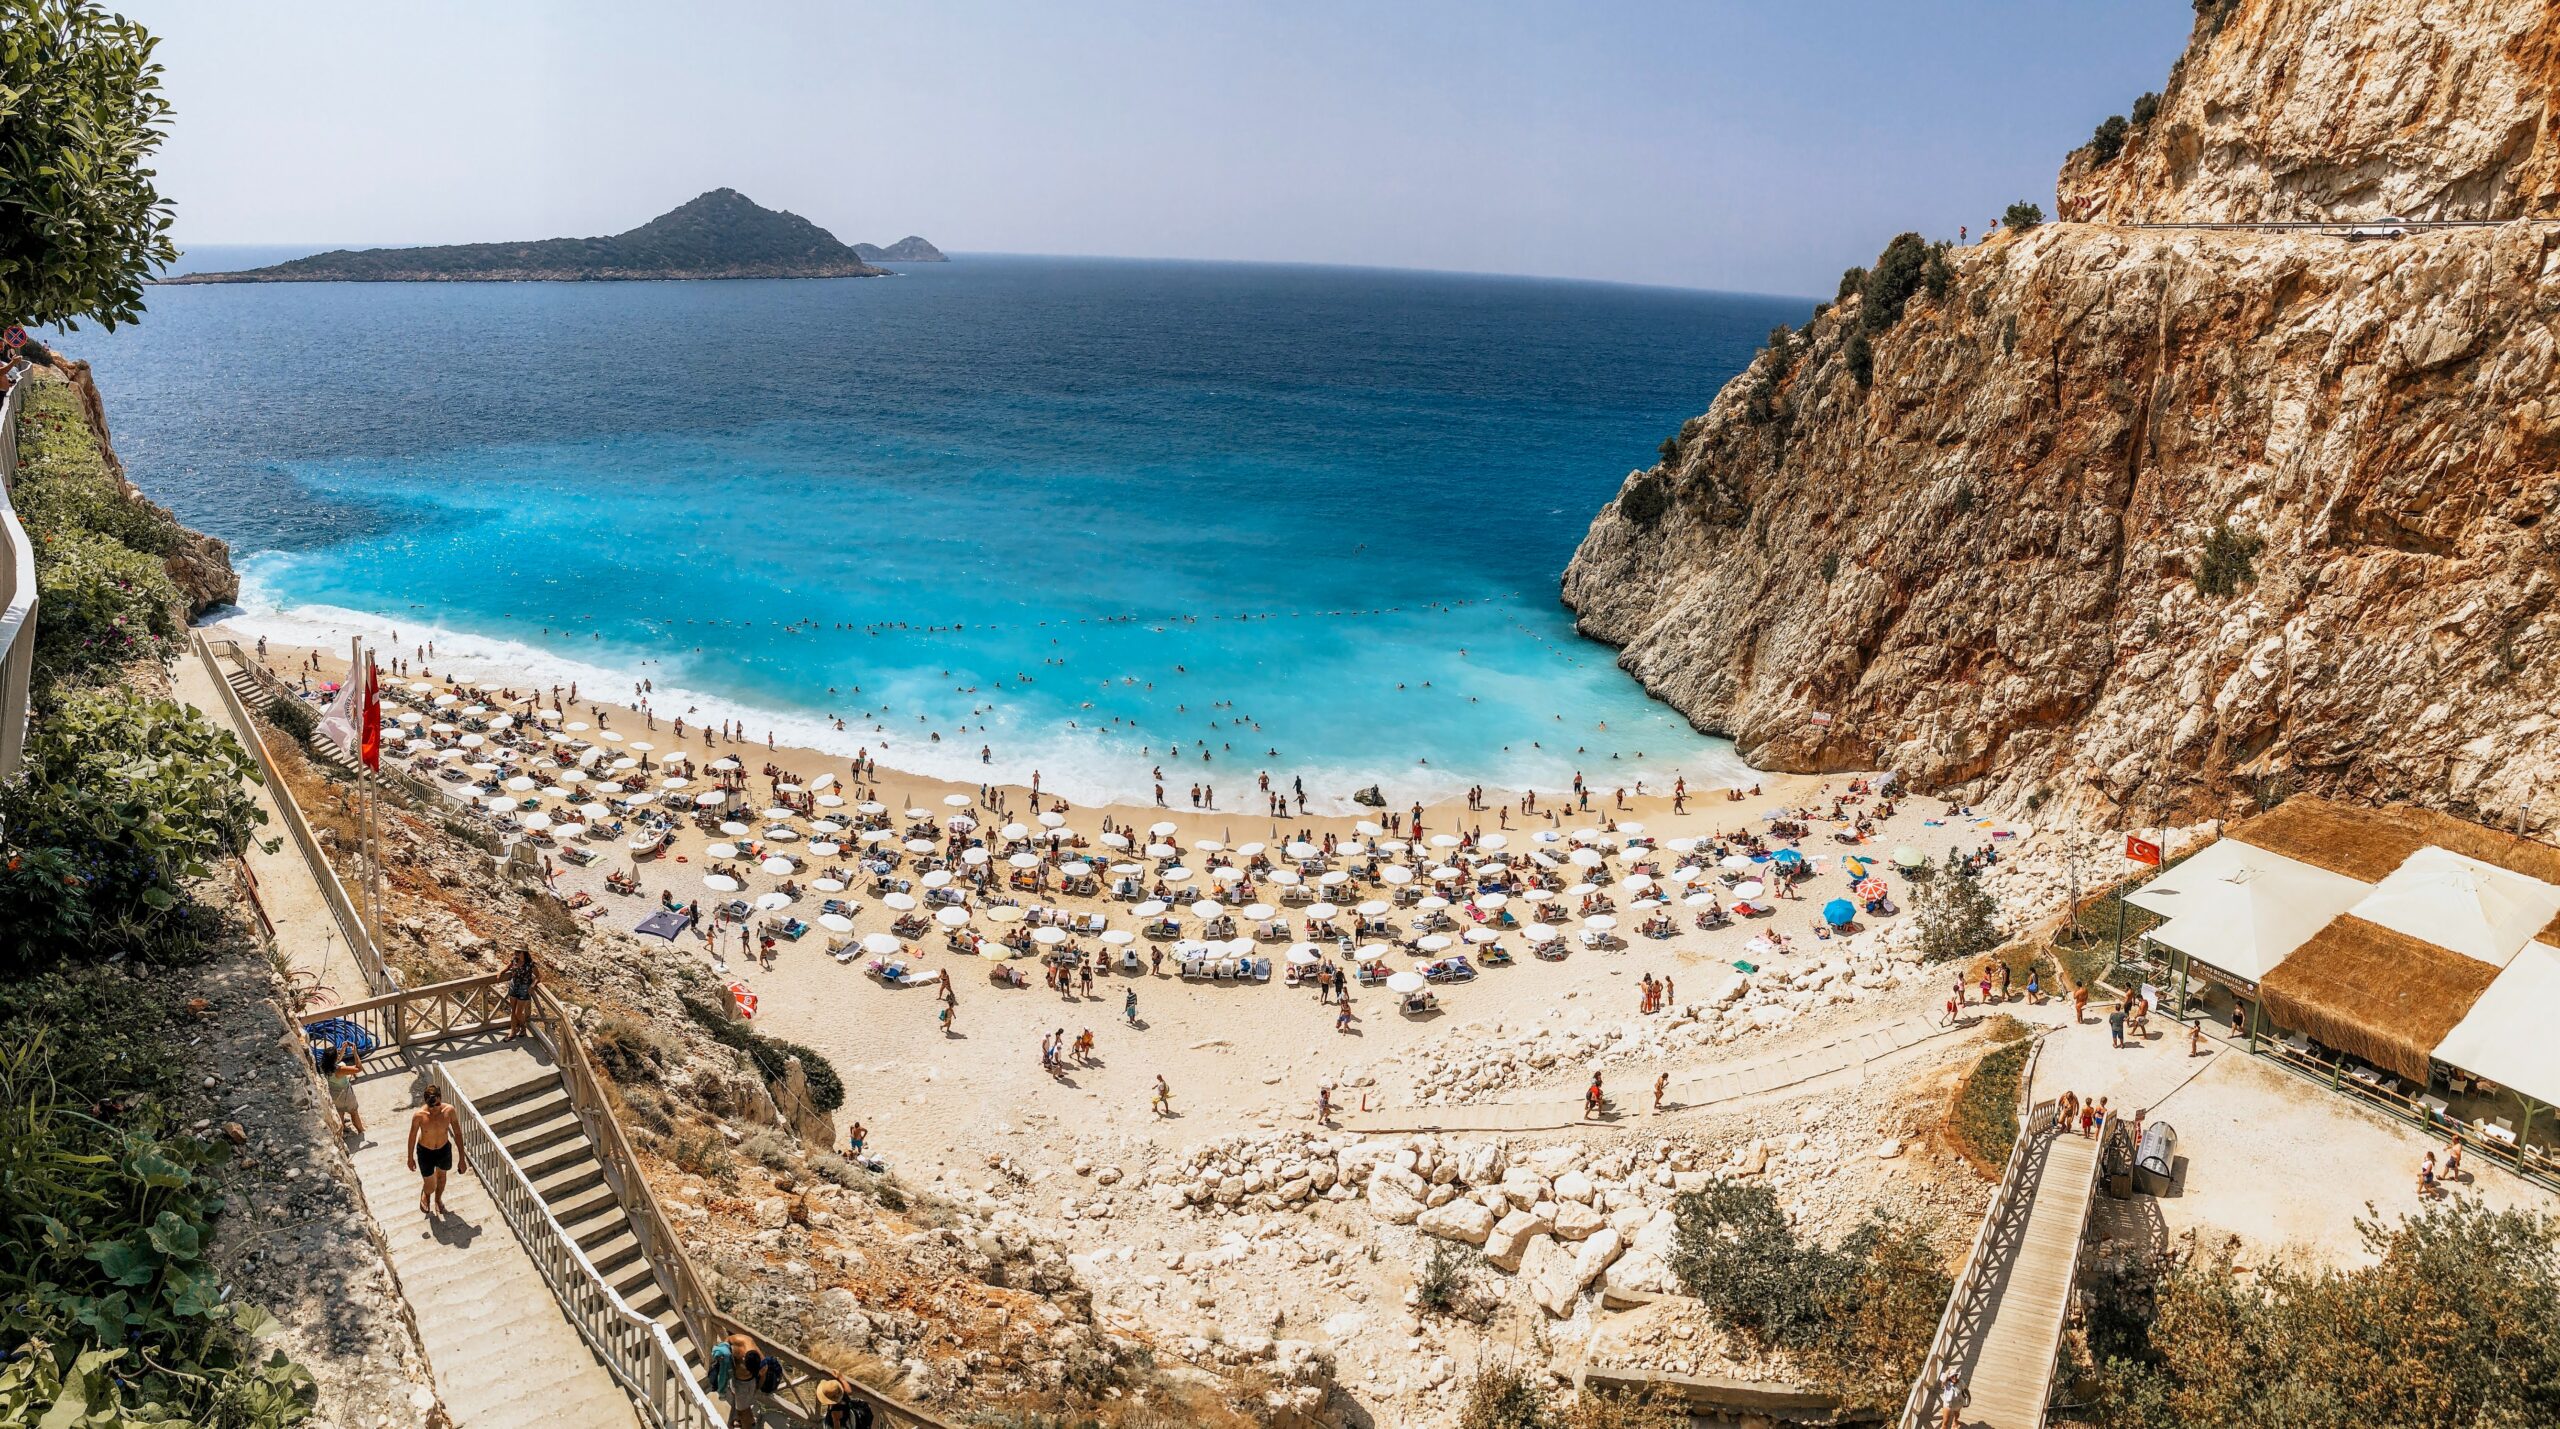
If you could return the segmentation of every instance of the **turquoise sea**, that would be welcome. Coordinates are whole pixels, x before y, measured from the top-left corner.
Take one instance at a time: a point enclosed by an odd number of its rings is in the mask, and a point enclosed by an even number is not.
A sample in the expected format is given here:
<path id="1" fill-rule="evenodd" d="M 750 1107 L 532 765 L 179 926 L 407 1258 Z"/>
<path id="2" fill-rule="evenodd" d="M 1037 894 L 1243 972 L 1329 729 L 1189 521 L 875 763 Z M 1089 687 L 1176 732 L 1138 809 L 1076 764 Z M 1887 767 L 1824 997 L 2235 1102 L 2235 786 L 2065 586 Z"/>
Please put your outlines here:
<path id="1" fill-rule="evenodd" d="M 1143 797 L 1159 764 L 1178 803 L 1194 778 L 1239 807 L 1256 771 L 1302 777 L 1319 807 L 1377 781 L 1397 803 L 1481 783 L 1555 789 L 1580 769 L 1602 788 L 1738 770 L 1730 751 L 1646 696 L 1556 603 L 1557 578 L 1592 512 L 1805 301 L 1599 284 L 1334 268 L 966 255 L 883 279 L 800 282 L 159 287 L 140 325 L 60 339 L 96 366 L 127 467 L 187 521 L 230 540 L 246 579 L 238 621 L 284 639 L 435 641 L 438 671 L 530 674 L 624 697 L 647 678 L 659 712 L 743 718 L 751 731 L 959 779 L 1043 777 L 1072 798 Z M 204 250 L 197 266 L 244 266 L 297 252 Z"/>

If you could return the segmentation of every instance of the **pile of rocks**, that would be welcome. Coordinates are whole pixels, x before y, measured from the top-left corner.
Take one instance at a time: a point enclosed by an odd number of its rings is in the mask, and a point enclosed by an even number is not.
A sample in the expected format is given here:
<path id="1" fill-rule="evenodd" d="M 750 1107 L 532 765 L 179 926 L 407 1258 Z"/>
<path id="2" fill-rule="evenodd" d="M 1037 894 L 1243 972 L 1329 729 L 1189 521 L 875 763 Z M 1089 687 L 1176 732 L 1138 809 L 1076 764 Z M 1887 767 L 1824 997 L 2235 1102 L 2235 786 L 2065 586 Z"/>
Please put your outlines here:
<path id="1" fill-rule="evenodd" d="M 1751 1034 L 1784 1031 L 1819 1009 L 1850 1004 L 1920 981 L 1921 968 L 1866 935 L 1827 959 L 1797 969 L 1723 973 L 1704 989 L 1705 996 L 1664 1015 L 1567 1027 L 1550 1023 L 1519 1029 L 1476 1022 L 1452 1028 L 1399 1059 L 1397 1070 L 1410 1081 L 1417 1105 L 1460 1105 L 1590 1070 L 1653 1062 L 1699 1048 L 1726 1045 Z"/>

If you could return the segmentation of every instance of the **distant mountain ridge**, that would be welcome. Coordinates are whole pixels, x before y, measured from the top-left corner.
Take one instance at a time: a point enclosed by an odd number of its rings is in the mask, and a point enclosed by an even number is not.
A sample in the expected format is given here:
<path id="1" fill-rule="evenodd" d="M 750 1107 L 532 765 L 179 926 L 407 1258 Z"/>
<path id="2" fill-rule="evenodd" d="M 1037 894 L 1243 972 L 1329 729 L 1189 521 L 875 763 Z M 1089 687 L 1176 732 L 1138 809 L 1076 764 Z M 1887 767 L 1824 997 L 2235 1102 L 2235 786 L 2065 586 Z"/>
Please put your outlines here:
<path id="1" fill-rule="evenodd" d="M 864 261 L 874 263 L 939 263 L 948 261 L 947 257 L 931 243 L 918 236 L 910 235 L 886 247 L 861 243 L 853 245 L 854 250 Z"/>
<path id="2" fill-rule="evenodd" d="M 930 243 L 912 235 L 887 249 L 848 245 L 800 215 L 763 208 L 732 188 L 714 189 L 630 231 L 602 237 L 360 250 L 338 250 L 240 272 L 193 274 L 161 280 L 172 283 L 496 281 L 604 281 L 885 276 L 887 271 L 868 260 L 874 255 L 903 262 L 947 261 Z"/>

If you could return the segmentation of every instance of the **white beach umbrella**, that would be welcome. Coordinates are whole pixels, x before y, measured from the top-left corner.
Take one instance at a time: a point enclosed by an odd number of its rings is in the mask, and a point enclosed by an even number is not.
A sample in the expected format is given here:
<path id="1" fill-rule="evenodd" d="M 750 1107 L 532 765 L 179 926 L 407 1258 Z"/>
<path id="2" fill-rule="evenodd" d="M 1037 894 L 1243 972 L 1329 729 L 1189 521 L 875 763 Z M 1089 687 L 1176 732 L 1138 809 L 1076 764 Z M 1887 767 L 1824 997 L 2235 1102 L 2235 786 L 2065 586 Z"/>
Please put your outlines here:
<path id="1" fill-rule="evenodd" d="M 475 749 L 487 743 L 484 736 L 474 733 L 465 733 L 456 740 L 457 745 L 466 749 Z"/>
<path id="2" fill-rule="evenodd" d="M 704 807 L 716 806 L 725 802 L 726 795 L 717 791 L 707 791 L 693 795 L 693 801 L 697 806 Z"/>
<path id="3" fill-rule="evenodd" d="M 1338 887 L 1348 883 L 1350 875 L 1345 870 L 1328 870 L 1319 876 L 1317 881 L 1319 885 L 1327 888 Z"/>
<path id="4" fill-rule="evenodd" d="M 1158 842 L 1147 845 L 1143 852 L 1148 858 L 1167 859 L 1178 857 L 1180 852 L 1173 845 Z"/>
<path id="5" fill-rule="evenodd" d="M 1415 876 L 1411 869 L 1398 865 L 1392 865 L 1381 869 L 1380 874 L 1381 879 L 1389 884 L 1399 886 L 1411 883 Z"/>
<path id="6" fill-rule="evenodd" d="M 851 920 L 840 914 L 830 913 L 821 913 L 817 920 L 820 926 L 837 933 L 851 932 L 853 926 Z"/>
<path id="7" fill-rule="evenodd" d="M 553 709 L 537 709 L 536 718 L 540 721 L 547 724 L 560 722 L 565 717 L 561 711 Z"/>
<path id="8" fill-rule="evenodd" d="M 633 750 L 653 753 L 656 747 L 652 742 L 635 740 L 629 742 L 626 747 Z"/>
<path id="9" fill-rule="evenodd" d="M 755 899 L 754 906 L 761 911 L 773 911 L 787 906 L 791 900 L 788 896 L 777 891 L 763 894 Z"/>
<path id="10" fill-rule="evenodd" d="M 1099 836 L 1099 841 L 1107 847 L 1119 850 L 1129 849 L 1132 841 L 1128 837 L 1117 832 L 1105 832 Z"/>
<path id="11" fill-rule="evenodd" d="M 810 854 L 819 857 L 834 857 L 842 850 L 839 844 L 833 841 L 821 840 L 812 842 L 809 846 Z"/>
<path id="12" fill-rule="evenodd" d="M 590 725 L 582 721 L 570 721 L 563 726 L 566 731 L 575 732 L 584 732 L 590 729 Z"/>
<path id="13" fill-rule="evenodd" d="M 886 806 L 876 801 L 866 801 L 856 806 L 857 812 L 866 815 L 878 815 L 886 812 Z"/>
<path id="14" fill-rule="evenodd" d="M 892 934 L 884 932 L 874 932 L 863 937 L 862 944 L 864 950 L 875 955 L 885 956 L 897 953 L 901 950 L 900 940 Z"/>
<path id="15" fill-rule="evenodd" d="M 1221 865 L 1212 870 L 1212 878 L 1219 882 L 1231 884 L 1240 882 L 1244 876 L 1244 871 L 1231 865 Z"/>
<path id="16" fill-rule="evenodd" d="M 963 862 L 973 866 L 980 866 L 989 863 L 991 856 L 986 848 L 973 846 L 963 850 L 961 856 Z"/>
<path id="17" fill-rule="evenodd" d="M 1447 849 L 1458 847 L 1461 841 L 1458 837 L 1446 833 L 1432 836 L 1429 841 L 1430 845 L 1435 848 Z"/>
<path id="18" fill-rule="evenodd" d="M 1317 857 L 1321 849 L 1316 845 L 1302 840 L 1290 842 L 1284 850 L 1291 858 L 1303 859 Z"/>
<path id="19" fill-rule="evenodd" d="M 1474 901 L 1478 907 L 1488 912 L 1499 910 L 1508 904 L 1508 896 L 1499 892 L 1489 892 L 1478 895 Z"/>
<path id="20" fill-rule="evenodd" d="M 520 826 L 531 832 L 540 832 L 550 829 L 552 822 L 550 815 L 537 811 L 521 815 Z"/>
<path id="21" fill-rule="evenodd" d="M 1435 933 L 1425 936 L 1418 940 L 1418 946 L 1424 950 L 1435 954 L 1447 950 L 1452 944 L 1452 939 L 1448 935 Z"/>
<path id="22" fill-rule="evenodd" d="M 1734 886 L 1733 893 L 1737 898 L 1749 900 L 1759 898 L 1765 890 L 1763 882 L 1755 879 L 1742 881 Z"/>
<path id="23" fill-rule="evenodd" d="M 705 846 L 705 855 L 711 858 L 724 860 L 739 857 L 738 847 L 726 842 L 716 842 Z"/>
<path id="24" fill-rule="evenodd" d="M 764 809 L 761 816 L 767 820 L 786 821 L 798 817 L 796 811 L 782 806 L 777 805 Z"/>
<path id="25" fill-rule="evenodd" d="M 1543 943 L 1558 937 L 1558 930 L 1551 924 L 1536 923 L 1530 925 L 1523 930 L 1523 936 L 1533 943 Z"/>
<path id="26" fill-rule="evenodd" d="M 937 846 L 932 840 L 917 838 L 907 840 L 903 846 L 909 853 L 924 854 L 932 854 Z"/>
<path id="27" fill-rule="evenodd" d="M 1254 921 L 1266 920 L 1275 916 L 1276 910 L 1270 905 L 1258 902 L 1246 905 L 1241 911 L 1241 916 Z"/>
<path id="28" fill-rule="evenodd" d="M 1009 924 L 1022 921 L 1025 915 L 1023 909 L 1017 906 L 1008 904 L 996 904 L 985 909 L 984 914 L 989 920 L 1001 924 Z"/>
<path id="29" fill-rule="evenodd" d="M 584 782 L 589 776 L 581 771 L 574 769 L 562 769 L 554 775 L 555 781 L 560 784 L 567 785 L 575 785 Z"/>
<path id="30" fill-rule="evenodd" d="M 557 836 L 576 839 L 585 839 L 590 831 L 588 825 L 582 822 L 565 822 L 555 826 L 553 831 Z"/>
<path id="31" fill-rule="evenodd" d="M 1569 860 L 1576 866 L 1584 868 L 1596 868 L 1604 865 L 1605 859 L 1600 852 L 1587 848 L 1575 849 Z"/>
<path id="32" fill-rule="evenodd" d="M 1193 848 L 1198 851 L 1212 853 L 1223 851 L 1225 847 L 1224 843 L 1220 840 L 1212 838 L 1205 838 L 1193 841 Z"/>
<path id="33" fill-rule="evenodd" d="M 805 792 L 803 786 L 796 782 L 784 781 L 776 785 L 777 790 L 781 792 L 798 793 Z"/>
<path id="34" fill-rule="evenodd" d="M 1543 888 L 1530 888 L 1516 895 L 1521 901 L 1533 904 L 1540 904 L 1550 900 L 1556 895 Z"/>
<path id="35" fill-rule="evenodd" d="M 894 911 L 902 912 L 911 911 L 917 906 L 915 898 L 909 894 L 901 892 L 892 892 L 883 896 L 882 902 L 884 906 Z"/>
<path id="36" fill-rule="evenodd" d="M 1159 838 L 1170 835 L 1176 832 L 1178 826 L 1170 821 L 1160 821 L 1151 825 L 1149 832 Z"/>
<path id="37" fill-rule="evenodd" d="M 1053 926 L 1043 926 L 1033 931 L 1032 936 L 1035 941 L 1045 946 L 1056 946 L 1065 942 L 1068 936 L 1063 929 Z"/>
<path id="38" fill-rule="evenodd" d="M 1041 812 L 1037 817 L 1037 821 L 1045 827 L 1055 828 L 1065 824 L 1065 816 L 1055 811 Z"/>
<path id="39" fill-rule="evenodd" d="M 1093 871 L 1092 866 L 1080 860 L 1071 860 L 1061 865 L 1059 871 L 1065 876 L 1072 878 L 1080 878 L 1090 875 Z"/>
<path id="40" fill-rule="evenodd" d="M 661 787 L 669 789 L 683 789 L 689 786 L 692 781 L 688 777 L 679 775 L 669 775 L 661 778 L 660 783 Z M 716 793 L 713 797 L 715 802 L 719 797 Z"/>
<path id="41" fill-rule="evenodd" d="M 1389 910 L 1390 905 L 1385 900 L 1366 900 L 1358 905 L 1356 911 L 1365 917 L 1377 917 L 1385 915 Z"/>
<path id="42" fill-rule="evenodd" d="M 658 791 L 644 789 L 630 795 L 625 802 L 633 806 L 645 805 L 658 799 Z M 606 785 L 600 787 L 617 793 L 621 791 L 619 785 Z"/>
<path id="43" fill-rule="evenodd" d="M 840 808 L 844 806 L 846 801 L 840 796 L 833 794 L 820 794 L 815 797 L 815 801 L 820 807 L 831 808 Z"/>
<path id="44" fill-rule="evenodd" d="M 1377 851 L 1391 855 L 1403 853 L 1409 850 L 1411 845 L 1405 841 L 1398 839 L 1385 839 L 1377 842 L 1375 846 Z"/>
<path id="45" fill-rule="evenodd" d="M 1320 901 L 1309 905 L 1305 914 L 1311 919 L 1317 920 L 1328 919 L 1339 915 L 1341 909 L 1333 903 Z"/>
<path id="46" fill-rule="evenodd" d="M 1303 882 L 1302 876 L 1297 871 L 1283 868 L 1275 870 L 1267 876 L 1270 881 L 1281 886 L 1296 886 Z"/>
<path id="47" fill-rule="evenodd" d="M 945 806 L 956 809 L 964 809 L 970 807 L 973 801 L 969 795 L 954 793 L 945 796 L 942 802 Z"/>
<path id="48" fill-rule="evenodd" d="M 1593 915 L 1583 920 L 1583 926 L 1593 931 L 1606 932 L 1616 929 L 1617 924 L 1616 919 L 1609 915 Z"/>
<path id="49" fill-rule="evenodd" d="M 845 826 L 839 822 L 831 820 L 822 819 L 811 822 L 810 833 L 821 835 L 833 835 L 841 832 Z"/>
<path id="50" fill-rule="evenodd" d="M 1498 941 L 1500 934 L 1498 930 L 1486 926 L 1468 929 L 1464 936 L 1468 943 L 1478 945 L 1489 945 Z"/>
<path id="51" fill-rule="evenodd" d="M 843 881 L 830 877 L 822 877 L 813 879 L 810 886 L 817 891 L 829 893 L 843 892 L 846 886 Z"/>
<path id="52" fill-rule="evenodd" d="M 729 893 L 738 891 L 740 887 L 738 880 L 728 875 L 715 873 L 704 875 L 703 882 L 705 886 L 717 892 Z"/>
<path id="53" fill-rule="evenodd" d="M 1640 892 L 1651 887 L 1655 881 L 1651 875 L 1641 872 L 1634 872 L 1625 876 L 1621 881 L 1621 887 L 1628 892 Z"/>
<path id="54" fill-rule="evenodd" d="M 1164 870 L 1160 876 L 1167 883 L 1182 883 L 1190 881 L 1193 876 L 1192 871 L 1185 867 L 1177 865 Z"/>
<path id="55" fill-rule="evenodd" d="M 1150 899 L 1137 904 L 1131 909 L 1133 916 L 1141 918 L 1152 918 L 1164 915 L 1168 910 L 1169 906 L 1165 901 Z"/>
<path id="56" fill-rule="evenodd" d="M 1036 868 L 1040 861 L 1037 856 L 1029 853 L 1016 853 L 1008 856 L 1007 862 L 1010 867 L 1025 870 Z"/>
<path id="57" fill-rule="evenodd" d="M 787 875 L 795 871 L 795 865 L 792 860 L 777 855 L 763 859 L 760 866 L 769 874 L 780 876 Z"/>
<path id="58" fill-rule="evenodd" d="M 1364 836 L 1377 837 L 1384 832 L 1383 826 L 1375 822 L 1363 820 L 1355 823 L 1355 830 Z"/>
<path id="59" fill-rule="evenodd" d="M 1421 974 L 1408 970 L 1394 973 L 1386 980 L 1388 990 L 1397 994 L 1408 994 L 1423 989 L 1427 981 Z"/>
<path id="60" fill-rule="evenodd" d="M 1646 826 L 1642 823 L 1635 821 L 1623 821 L 1618 826 L 1618 832 L 1629 837 L 1644 835 Z"/>
<path id="61" fill-rule="evenodd" d="M 742 766 L 735 758 L 724 757 L 713 761 L 707 767 L 716 772 L 732 772 L 737 770 Z M 583 726 L 573 725 L 569 728 L 583 728 Z"/>
<path id="62" fill-rule="evenodd" d="M 1480 847 L 1490 850 L 1501 850 L 1507 848 L 1509 840 L 1507 835 L 1502 833 L 1494 833 L 1482 837 L 1479 841 Z"/>
<path id="63" fill-rule="evenodd" d="M 971 915 L 970 910 L 964 907 L 954 905 L 941 907 L 935 915 L 937 922 L 946 927 L 959 927 L 969 922 Z"/>
<path id="64" fill-rule="evenodd" d="M 1682 900 L 1685 905 L 1703 907 L 1717 902 L 1716 896 L 1712 892 L 1701 891 L 1689 895 Z"/>
<path id="65" fill-rule="evenodd" d="M 545 795 L 552 798 L 564 800 L 569 799 L 571 791 L 566 787 L 554 784 L 544 786 L 541 791 Z"/>
<path id="66" fill-rule="evenodd" d="M 750 826 L 742 821 L 726 820 L 719 824 L 719 829 L 722 833 L 735 837 L 743 837 L 750 833 Z"/>
<path id="67" fill-rule="evenodd" d="M 505 787 L 511 790 L 522 791 L 528 791 L 537 787 L 537 781 L 527 776 L 517 776 L 509 779 L 505 783 Z"/>
<path id="68" fill-rule="evenodd" d="M 818 776 L 811 781 L 809 786 L 812 790 L 823 791 L 834 787 L 838 782 L 837 777 L 830 773 L 825 773 Z"/>
<path id="69" fill-rule="evenodd" d="M 952 876 L 947 870 L 935 870 L 924 875 L 921 881 L 922 885 L 929 888 L 939 888 L 947 886 L 952 882 Z"/>
<path id="70" fill-rule="evenodd" d="M 1302 943 L 1293 946 L 1288 950 L 1287 959 L 1291 964 L 1302 966 L 1312 965 L 1321 961 L 1321 954 L 1314 945 Z"/>
<path id="71" fill-rule="evenodd" d="M 796 841 L 801 836 L 795 831 L 785 827 L 769 827 L 763 831 L 763 837 L 773 840 L 785 842 Z"/>
<path id="72" fill-rule="evenodd" d="M 1125 946 L 1134 942 L 1135 934 L 1125 929 L 1109 929 L 1099 935 L 1101 942 L 1116 946 Z"/>
<path id="73" fill-rule="evenodd" d="M 1006 823 L 999 831 L 999 837 L 1008 840 L 1019 840 L 1027 837 L 1029 833 L 1028 827 L 1018 821 Z"/>
<path id="74" fill-rule="evenodd" d="M 1755 866 L 1753 860 L 1742 854 L 1730 854 L 1723 857 L 1719 862 L 1720 867 L 1729 871 L 1748 871 Z"/>
<path id="75" fill-rule="evenodd" d="M 1363 961 L 1367 961 L 1382 958 L 1394 950 L 1387 943 L 1371 942 L 1359 946 L 1353 955 Z"/>
<path id="76" fill-rule="evenodd" d="M 516 806 L 516 799 L 503 795 L 491 795 L 482 800 L 483 807 L 491 812 L 503 812 L 513 810 Z"/>
<path id="77" fill-rule="evenodd" d="M 1581 898 L 1598 891 L 1597 885 L 1584 881 L 1570 885 L 1564 891 L 1564 896 L 1570 898 Z"/>
<path id="78" fill-rule="evenodd" d="M 1225 912 L 1224 908 L 1214 900 L 1202 899 L 1189 904 L 1188 910 L 1193 916 L 1206 920 L 1216 918 Z"/>
<path id="79" fill-rule="evenodd" d="M 1426 896 L 1416 901 L 1416 908 L 1423 911 L 1442 911 L 1452 906 L 1450 900 L 1435 894 Z"/>

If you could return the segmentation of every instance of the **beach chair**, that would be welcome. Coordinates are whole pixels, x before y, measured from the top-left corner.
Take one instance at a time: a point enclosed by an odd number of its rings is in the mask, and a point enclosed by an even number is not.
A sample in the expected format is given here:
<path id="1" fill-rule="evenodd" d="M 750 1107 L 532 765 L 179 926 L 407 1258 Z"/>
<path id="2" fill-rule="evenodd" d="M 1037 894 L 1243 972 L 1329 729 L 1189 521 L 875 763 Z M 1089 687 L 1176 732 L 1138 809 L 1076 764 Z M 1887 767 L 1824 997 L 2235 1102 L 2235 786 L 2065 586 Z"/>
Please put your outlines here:
<path id="1" fill-rule="evenodd" d="M 1258 957 L 1251 960 L 1251 975 L 1254 981 L 1266 983 L 1272 979 L 1272 963 L 1268 957 Z"/>
<path id="2" fill-rule="evenodd" d="M 1295 988 L 1300 985 L 1302 978 L 1301 967 L 1297 964 L 1291 963 L 1286 965 L 1283 974 L 1284 986 Z"/>
<path id="3" fill-rule="evenodd" d="M 850 962 L 854 954 L 854 938 L 850 935 L 840 935 L 827 938 L 825 945 L 825 952 L 841 964 Z"/>
<path id="4" fill-rule="evenodd" d="M 1181 976 L 1185 979 L 1195 980 L 1204 976 L 1202 958 L 1196 955 L 1185 957 L 1181 963 Z"/>
<path id="5" fill-rule="evenodd" d="M 1132 947 L 1123 947 L 1120 952 L 1118 965 L 1121 972 L 1133 976 L 1141 975 L 1145 970 L 1145 964 Z"/>

